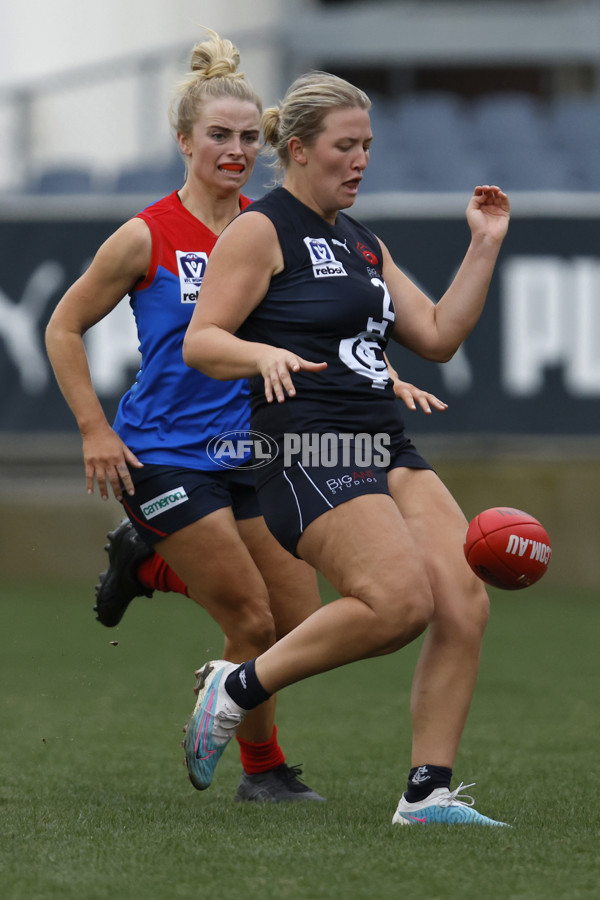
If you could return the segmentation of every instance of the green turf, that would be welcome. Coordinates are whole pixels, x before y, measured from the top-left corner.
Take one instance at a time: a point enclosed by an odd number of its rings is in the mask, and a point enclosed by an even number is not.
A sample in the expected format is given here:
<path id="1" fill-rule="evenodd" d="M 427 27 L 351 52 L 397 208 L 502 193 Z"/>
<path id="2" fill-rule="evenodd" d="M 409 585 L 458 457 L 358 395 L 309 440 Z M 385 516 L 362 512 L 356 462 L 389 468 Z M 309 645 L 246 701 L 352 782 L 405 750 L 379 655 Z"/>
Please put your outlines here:
<path id="1" fill-rule="evenodd" d="M 587 593 L 558 594 L 539 585 L 515 595 L 495 592 L 478 690 L 455 770 L 457 780 L 478 782 L 474 792 L 480 811 L 515 824 L 513 829 L 391 827 L 391 818 L 406 778 L 410 739 L 406 705 L 417 646 L 386 658 L 350 666 L 285 690 L 278 711 L 279 734 L 290 764 L 303 763 L 307 782 L 329 798 L 327 804 L 261 806 L 232 803 L 240 771 L 236 746 L 227 749 L 210 790 L 200 795 L 190 786 L 181 763 L 181 728 L 193 706 L 192 669 L 207 658 L 220 655 L 220 635 L 204 613 L 179 596 L 135 602 L 118 629 L 106 630 L 92 619 L 89 584 L 3 583 L 1 604 L 0 895 L 5 900 L 52 898 L 63 900 L 206 898 L 213 900 L 305 900 L 403 897 L 502 900 L 599 897 L 598 840 L 600 835 L 598 753 L 600 673 L 598 596 Z"/>

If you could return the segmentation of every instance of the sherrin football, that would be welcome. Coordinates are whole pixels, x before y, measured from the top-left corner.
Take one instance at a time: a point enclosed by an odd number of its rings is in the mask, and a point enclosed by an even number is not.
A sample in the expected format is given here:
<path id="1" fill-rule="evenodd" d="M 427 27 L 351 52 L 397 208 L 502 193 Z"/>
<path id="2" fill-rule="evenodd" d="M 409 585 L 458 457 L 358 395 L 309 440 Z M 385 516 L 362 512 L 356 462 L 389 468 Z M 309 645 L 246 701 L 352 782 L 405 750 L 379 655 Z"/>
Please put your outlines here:
<path id="1" fill-rule="evenodd" d="M 471 521 L 466 532 L 464 547 L 465 557 L 472 570 L 485 582 L 497 588 L 508 590 L 520 590 L 538 581 L 546 572 L 551 556 L 551 547 L 548 534 L 536 518 L 516 508 L 498 507 L 484 510 Z"/>

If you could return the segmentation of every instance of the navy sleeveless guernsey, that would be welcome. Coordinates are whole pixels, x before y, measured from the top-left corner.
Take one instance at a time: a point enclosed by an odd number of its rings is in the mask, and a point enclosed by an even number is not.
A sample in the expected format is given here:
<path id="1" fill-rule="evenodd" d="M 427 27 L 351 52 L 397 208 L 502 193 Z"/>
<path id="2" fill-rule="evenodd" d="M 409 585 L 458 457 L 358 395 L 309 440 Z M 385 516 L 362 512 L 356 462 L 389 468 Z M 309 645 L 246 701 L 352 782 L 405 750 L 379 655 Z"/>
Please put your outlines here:
<path id="1" fill-rule="evenodd" d="M 404 433 L 404 425 L 383 355 L 395 321 L 394 307 L 382 276 L 382 253 L 378 239 L 370 230 L 341 212 L 333 226 L 281 187 L 252 204 L 251 210 L 265 215 L 274 223 L 283 255 L 284 269 L 272 278 L 265 297 L 237 332 L 241 338 L 285 348 L 310 361 L 328 363 L 324 371 L 291 373 L 297 394 L 281 403 L 266 403 L 262 376 L 250 379 L 253 430 L 269 436 L 277 444 L 277 452 L 269 462 L 254 469 L 260 505 L 269 529 L 286 549 L 295 555 L 300 537 L 310 523 L 336 506 L 365 493 L 389 493 L 387 474 L 392 467 L 431 468 Z"/>
<path id="2" fill-rule="evenodd" d="M 237 333 L 242 338 L 286 348 L 310 361 L 328 363 L 327 369 L 317 373 L 300 372 L 291 374 L 297 393 L 282 404 L 266 402 L 262 377 L 250 378 L 253 429 L 267 433 L 277 440 L 286 432 L 387 432 L 400 437 L 404 426 L 383 355 L 395 320 L 394 308 L 381 272 L 381 250 L 378 239 L 370 230 L 343 213 L 338 214 L 335 225 L 330 224 L 283 188 L 277 188 L 251 204 L 250 211 L 262 213 L 272 221 L 276 229 L 284 260 L 284 270 L 272 278 L 266 295 Z"/>

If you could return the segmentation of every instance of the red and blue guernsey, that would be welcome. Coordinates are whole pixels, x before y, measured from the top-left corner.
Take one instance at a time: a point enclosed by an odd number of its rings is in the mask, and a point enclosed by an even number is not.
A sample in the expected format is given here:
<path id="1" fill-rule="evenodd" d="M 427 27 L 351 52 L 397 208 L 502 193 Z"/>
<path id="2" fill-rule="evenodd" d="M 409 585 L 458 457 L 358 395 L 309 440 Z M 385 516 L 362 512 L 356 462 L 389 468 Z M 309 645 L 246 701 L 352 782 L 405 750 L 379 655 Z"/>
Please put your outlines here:
<path id="1" fill-rule="evenodd" d="M 149 227 L 152 238 L 152 254 L 150 267 L 146 277 L 130 294 L 130 303 L 136 320 L 142 363 L 134 384 L 121 399 L 113 427 L 125 443 L 144 463 L 205 470 L 221 469 L 206 452 L 211 439 L 225 432 L 250 429 L 248 388 L 246 380 L 218 381 L 184 365 L 182 354 L 182 344 L 198 295 L 208 257 L 218 238 L 182 205 L 177 192 L 173 192 L 137 214 Z M 243 209 L 251 202 L 242 196 L 239 207 Z"/>

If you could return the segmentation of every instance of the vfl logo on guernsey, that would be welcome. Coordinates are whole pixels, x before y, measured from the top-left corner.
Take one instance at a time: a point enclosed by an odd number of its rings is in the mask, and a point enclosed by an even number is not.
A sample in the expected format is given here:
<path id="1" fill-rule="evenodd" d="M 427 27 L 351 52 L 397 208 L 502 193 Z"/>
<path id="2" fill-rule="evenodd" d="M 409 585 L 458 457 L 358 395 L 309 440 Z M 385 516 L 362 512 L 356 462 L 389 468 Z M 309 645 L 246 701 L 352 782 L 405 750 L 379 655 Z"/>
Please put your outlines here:
<path id="1" fill-rule="evenodd" d="M 146 520 L 148 520 L 180 504 L 185 502 L 189 499 L 183 487 L 177 487 L 158 496 L 150 500 L 141 506 L 141 510 Z"/>
<path id="2" fill-rule="evenodd" d="M 205 270 L 208 256 L 205 252 L 181 251 L 177 250 L 176 254 L 180 286 L 180 297 L 181 303 L 196 303 L 199 289 L 201 285 Z"/>
<path id="3" fill-rule="evenodd" d="M 333 252 L 324 238 L 315 238 L 305 237 L 304 242 L 309 252 L 313 268 L 313 273 L 316 278 L 320 278 L 336 276 L 347 276 L 347 273 L 343 266 L 335 257 Z"/>

